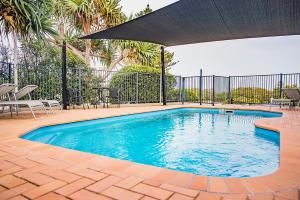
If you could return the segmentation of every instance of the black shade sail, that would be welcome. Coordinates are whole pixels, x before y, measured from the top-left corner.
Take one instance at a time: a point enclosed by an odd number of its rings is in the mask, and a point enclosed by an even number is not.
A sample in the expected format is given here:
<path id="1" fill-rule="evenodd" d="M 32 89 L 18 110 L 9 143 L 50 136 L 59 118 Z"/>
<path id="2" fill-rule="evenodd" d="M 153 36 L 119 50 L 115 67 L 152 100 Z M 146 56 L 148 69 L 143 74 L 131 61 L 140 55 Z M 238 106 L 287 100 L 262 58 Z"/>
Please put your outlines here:
<path id="1" fill-rule="evenodd" d="M 300 34 L 300 0 L 180 0 L 180 1 L 141 17 L 117 26 L 82 37 L 82 39 L 116 39 L 140 41 L 150 42 L 167 46 L 171 46 L 216 41 L 249 38 L 291 35 L 296 35 Z"/>

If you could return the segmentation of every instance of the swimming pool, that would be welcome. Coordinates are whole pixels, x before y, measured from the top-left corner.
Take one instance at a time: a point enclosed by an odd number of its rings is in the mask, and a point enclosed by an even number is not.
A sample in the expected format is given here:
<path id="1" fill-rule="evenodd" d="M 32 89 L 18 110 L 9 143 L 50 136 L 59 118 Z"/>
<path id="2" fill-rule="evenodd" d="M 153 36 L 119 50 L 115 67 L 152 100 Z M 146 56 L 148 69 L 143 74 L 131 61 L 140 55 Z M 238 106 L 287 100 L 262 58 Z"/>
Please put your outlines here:
<path id="1" fill-rule="evenodd" d="M 135 162 L 145 164 L 192 173 L 199 175 L 222 177 L 252 177 L 264 175 L 275 172 L 279 165 L 279 133 L 254 127 L 254 121 L 260 118 L 280 117 L 282 115 L 278 113 L 255 111 L 247 111 L 237 110 L 232 114 L 221 114 L 219 109 L 180 108 L 176 109 L 123 116 L 45 127 L 33 131 L 23 136 L 23 139 L 40 142 L 77 150 Z"/>

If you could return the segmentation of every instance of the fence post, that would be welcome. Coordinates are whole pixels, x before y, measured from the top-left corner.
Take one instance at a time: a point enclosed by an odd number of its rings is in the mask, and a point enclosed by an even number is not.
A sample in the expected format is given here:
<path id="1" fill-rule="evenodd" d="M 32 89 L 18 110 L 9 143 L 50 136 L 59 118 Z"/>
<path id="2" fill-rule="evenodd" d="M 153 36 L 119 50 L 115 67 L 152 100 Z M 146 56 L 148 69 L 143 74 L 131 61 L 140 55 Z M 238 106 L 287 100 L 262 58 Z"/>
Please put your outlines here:
<path id="1" fill-rule="evenodd" d="M 136 104 L 138 104 L 139 100 L 139 90 L 138 86 L 139 78 L 139 74 L 137 71 L 136 76 L 136 89 L 135 87 L 136 93 Z"/>
<path id="2" fill-rule="evenodd" d="M 162 103 L 162 77 L 160 73 L 159 78 L 160 78 L 159 81 L 159 103 Z"/>
<path id="3" fill-rule="evenodd" d="M 79 65 L 78 72 L 78 86 L 79 94 L 80 98 L 82 96 L 82 92 L 81 77 L 81 69 Z"/>
<path id="4" fill-rule="evenodd" d="M 183 77 L 179 76 L 179 102 L 182 102 L 182 78 Z"/>
<path id="5" fill-rule="evenodd" d="M 280 76 L 279 89 L 280 95 L 279 93 L 280 98 L 282 98 L 283 88 L 283 75 L 281 72 Z"/>
<path id="6" fill-rule="evenodd" d="M 231 76 L 229 76 L 228 79 L 228 97 L 227 98 L 229 99 L 227 100 L 229 104 L 232 104 L 231 93 Z"/>
<path id="7" fill-rule="evenodd" d="M 163 105 L 167 105 L 166 85 L 166 81 L 165 66 L 165 50 L 163 46 L 161 46 L 161 62 L 162 78 L 161 76 L 162 82 L 161 81 L 162 87 L 162 91 Z"/>
<path id="8" fill-rule="evenodd" d="M 300 73 L 298 74 L 299 76 L 299 80 L 298 78 L 299 83 L 298 88 L 300 88 Z"/>
<path id="9" fill-rule="evenodd" d="M 199 102 L 201 106 L 202 104 L 202 83 L 203 73 L 201 68 L 200 70 L 199 85 Z"/>
<path id="10" fill-rule="evenodd" d="M 8 63 L 8 79 L 9 83 L 12 83 L 12 64 L 10 63 Z"/>
<path id="11" fill-rule="evenodd" d="M 181 99 L 183 105 L 185 101 L 185 77 L 182 77 L 182 86 Z"/>
<path id="12" fill-rule="evenodd" d="M 212 97 L 213 99 L 212 100 L 212 104 L 214 107 L 215 103 L 215 75 L 213 75 L 212 79 L 213 77 L 213 84 L 212 88 L 213 92 L 212 90 L 213 95 L 212 93 L 213 96 Z"/>
<path id="13" fill-rule="evenodd" d="M 66 43 L 67 42 L 63 41 L 62 48 L 62 77 L 61 76 L 62 80 L 62 95 L 63 105 L 63 109 L 67 110 L 67 100 L 68 102 L 67 97 L 68 99 L 67 94 L 67 76 L 66 78 L 67 70 L 67 66 L 66 59 L 67 61 L 66 55 L 67 57 L 66 52 Z"/>

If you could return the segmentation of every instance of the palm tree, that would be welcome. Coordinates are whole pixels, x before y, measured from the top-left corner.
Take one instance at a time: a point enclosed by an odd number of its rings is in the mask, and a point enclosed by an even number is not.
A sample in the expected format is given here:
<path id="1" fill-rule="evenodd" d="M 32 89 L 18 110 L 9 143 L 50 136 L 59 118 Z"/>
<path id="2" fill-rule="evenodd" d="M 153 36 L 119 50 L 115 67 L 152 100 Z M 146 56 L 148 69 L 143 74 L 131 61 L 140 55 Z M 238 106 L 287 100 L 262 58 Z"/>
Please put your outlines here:
<path id="1" fill-rule="evenodd" d="M 100 22 L 97 27 L 98 30 L 103 30 L 110 27 L 120 24 L 125 21 L 126 17 L 124 13 L 122 12 L 122 8 L 120 5 L 120 0 L 95 0 L 95 3 L 97 12 L 100 16 Z"/>
<path id="2" fill-rule="evenodd" d="M 65 12 L 66 8 L 66 5 L 64 0 L 53 0 L 51 1 L 52 5 L 51 7 L 52 9 L 52 13 L 55 17 L 55 21 L 57 21 L 59 37 L 60 43 L 62 43 L 63 38 L 64 40 L 65 29 L 65 25 L 67 22 L 69 18 L 68 14 Z"/>
<path id="3" fill-rule="evenodd" d="M 97 20 L 96 11 L 94 1 L 88 0 L 65 0 L 66 5 L 67 7 L 67 11 L 71 17 L 72 21 L 76 27 L 82 30 L 84 34 L 89 34 L 91 31 L 92 24 Z M 91 40 L 85 40 L 85 61 L 89 66 L 90 64 L 91 58 L 90 53 L 91 55 Z"/>
<path id="4" fill-rule="evenodd" d="M 121 23 L 124 18 L 124 14 L 121 12 L 121 8 L 119 5 L 119 0 L 64 0 L 67 8 L 68 13 L 71 17 L 73 24 L 78 28 L 82 30 L 85 35 L 90 34 L 92 30 L 102 30 L 108 27 Z M 92 45 L 91 40 L 87 39 L 89 40 L 85 40 L 85 60 L 88 65 L 90 65 L 91 59 Z"/>
<path id="5" fill-rule="evenodd" d="M 13 55 L 14 73 L 14 83 L 18 86 L 18 38 L 22 38 L 26 39 L 31 34 L 32 34 L 38 37 L 43 37 L 48 34 L 55 34 L 52 28 L 52 22 L 45 16 L 45 12 L 42 12 L 42 6 L 40 1 L 36 0 L 0 0 L 0 26 L 1 34 L 5 34 L 7 36 L 12 35 L 14 47 Z M 43 4 L 48 2 L 44 1 Z M 41 10 L 38 13 L 37 10 Z"/>

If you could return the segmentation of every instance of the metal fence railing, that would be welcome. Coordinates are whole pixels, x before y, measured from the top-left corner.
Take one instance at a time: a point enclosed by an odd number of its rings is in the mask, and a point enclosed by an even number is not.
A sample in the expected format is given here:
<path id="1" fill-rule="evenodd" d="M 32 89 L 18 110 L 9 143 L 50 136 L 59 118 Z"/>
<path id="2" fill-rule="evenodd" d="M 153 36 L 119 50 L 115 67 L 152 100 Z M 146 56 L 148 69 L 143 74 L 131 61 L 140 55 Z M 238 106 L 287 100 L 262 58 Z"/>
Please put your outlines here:
<path id="1" fill-rule="evenodd" d="M 230 93 L 228 101 L 231 103 L 240 104 L 240 103 L 255 104 L 262 104 L 269 103 L 270 98 L 279 98 L 283 97 L 283 88 L 300 88 L 300 73 L 294 73 L 290 74 L 281 74 L 263 75 L 241 76 L 233 76 L 229 77 L 230 82 L 229 93 Z"/>
<path id="2" fill-rule="evenodd" d="M 270 98 L 280 98 L 284 97 L 283 88 L 300 87 L 300 73 L 292 73 L 290 74 L 254 75 L 246 76 L 231 76 L 227 77 L 221 76 L 196 76 L 184 77 L 171 75 L 167 75 L 166 80 L 167 102 L 187 102 L 212 104 L 219 103 L 244 104 L 264 104 L 269 103 Z M 161 75 L 157 73 L 125 73 L 114 71 L 108 71 L 89 68 L 72 67 L 67 69 L 67 79 L 68 87 L 77 89 L 84 98 L 86 102 L 91 102 L 93 98 L 97 95 L 97 91 L 93 88 L 102 87 L 112 87 L 120 89 L 120 97 L 121 103 L 128 103 L 132 104 L 143 103 L 158 103 L 162 101 L 161 80 Z M 23 87 L 30 84 L 38 85 L 40 87 L 31 94 L 34 99 L 61 99 L 62 94 L 61 71 L 61 66 L 49 66 L 45 67 L 39 66 L 32 66 L 18 65 L 18 72 L 19 88 Z M 13 65 L 10 63 L 0 62 L 0 84 L 4 83 L 13 82 Z"/>

